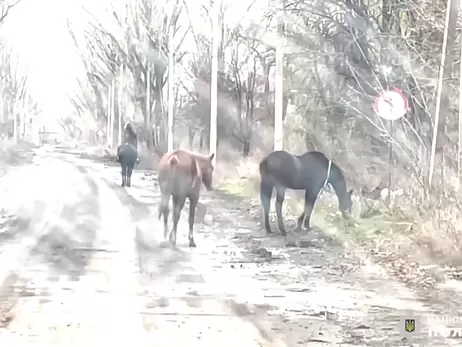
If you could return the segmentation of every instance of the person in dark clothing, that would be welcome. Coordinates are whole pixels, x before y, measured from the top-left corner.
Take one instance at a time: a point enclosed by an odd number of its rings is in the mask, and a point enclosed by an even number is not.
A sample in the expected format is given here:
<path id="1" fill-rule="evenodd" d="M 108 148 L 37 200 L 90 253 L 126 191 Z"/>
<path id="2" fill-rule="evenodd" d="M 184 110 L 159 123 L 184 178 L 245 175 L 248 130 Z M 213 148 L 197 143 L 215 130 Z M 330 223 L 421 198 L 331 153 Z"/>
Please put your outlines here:
<path id="1" fill-rule="evenodd" d="M 136 147 L 134 148 L 137 148 L 137 142 L 138 144 L 136 132 L 134 130 L 131 124 L 130 123 L 126 123 L 124 131 L 124 143 L 127 143 L 132 145 Z"/>
<path id="2" fill-rule="evenodd" d="M 124 129 L 123 140 L 123 144 L 117 148 L 117 157 L 119 158 L 120 149 L 125 145 L 129 145 L 133 146 L 137 154 L 137 146 L 138 142 L 136 133 L 133 128 L 131 124 L 127 122 Z M 137 163 L 139 163 L 139 158 L 137 155 L 136 162 Z"/>

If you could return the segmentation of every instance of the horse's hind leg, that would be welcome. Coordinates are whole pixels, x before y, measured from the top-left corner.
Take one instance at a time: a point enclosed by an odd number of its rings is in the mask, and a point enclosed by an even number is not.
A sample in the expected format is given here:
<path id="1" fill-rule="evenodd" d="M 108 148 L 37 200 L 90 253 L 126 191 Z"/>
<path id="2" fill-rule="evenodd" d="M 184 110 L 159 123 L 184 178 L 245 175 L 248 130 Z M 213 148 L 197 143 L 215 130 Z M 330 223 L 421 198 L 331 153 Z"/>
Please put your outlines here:
<path id="1" fill-rule="evenodd" d="M 306 208 L 300 216 L 297 221 L 297 225 L 296 229 L 297 231 L 301 231 L 302 230 L 302 226 L 305 219 L 306 214 L 305 213 Z"/>
<path id="2" fill-rule="evenodd" d="M 188 220 L 189 226 L 189 233 L 188 237 L 189 241 L 189 247 L 196 247 L 196 244 L 194 240 L 193 229 L 194 229 L 195 213 L 198 201 L 198 197 L 195 197 L 191 198 L 190 196 L 189 201 L 189 216 Z"/>
<path id="3" fill-rule="evenodd" d="M 131 187 L 131 178 L 133 170 L 133 166 L 131 165 L 129 165 L 127 169 L 127 186 L 130 187 Z"/>
<path id="4" fill-rule="evenodd" d="M 172 198 L 173 202 L 173 225 L 171 233 L 170 231 L 169 240 L 170 245 L 173 249 L 176 245 L 177 233 L 177 228 L 179 220 L 181 216 L 181 212 L 184 206 L 186 198 L 185 196 L 175 196 L 175 194 Z"/>
<path id="5" fill-rule="evenodd" d="M 168 230 L 168 223 L 169 209 L 169 205 L 170 195 L 164 194 L 162 194 L 161 199 L 158 210 L 158 216 L 159 220 L 162 216 L 163 218 L 164 237 L 164 241 L 161 243 L 161 247 L 165 247 L 167 244 L 167 239 L 169 231 Z"/>
<path id="6" fill-rule="evenodd" d="M 260 193 L 261 203 L 263 208 L 264 220 L 264 226 L 267 233 L 268 234 L 272 233 L 269 220 L 270 205 L 273 189 L 273 185 L 270 183 L 262 179 L 260 186 Z"/>
<path id="7" fill-rule="evenodd" d="M 276 211 L 277 217 L 278 227 L 282 235 L 286 235 L 287 233 L 284 227 L 284 225 L 282 215 L 282 207 L 285 197 L 285 191 L 286 189 L 282 187 L 276 187 L 276 194 L 277 192 L 276 199 Z"/>
<path id="8" fill-rule="evenodd" d="M 126 175 L 127 167 L 126 165 L 122 165 L 121 171 L 122 181 L 121 186 L 124 187 L 126 182 Z"/>

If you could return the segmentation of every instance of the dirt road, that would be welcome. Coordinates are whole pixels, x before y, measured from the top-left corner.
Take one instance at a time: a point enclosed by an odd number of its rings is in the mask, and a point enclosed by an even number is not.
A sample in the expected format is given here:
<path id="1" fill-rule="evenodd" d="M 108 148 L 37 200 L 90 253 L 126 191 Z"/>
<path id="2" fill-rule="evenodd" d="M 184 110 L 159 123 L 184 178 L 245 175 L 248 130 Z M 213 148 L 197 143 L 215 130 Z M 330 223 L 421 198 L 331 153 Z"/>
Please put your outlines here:
<path id="1" fill-rule="evenodd" d="M 119 169 L 55 151 L 38 150 L 32 162 L 11 169 L 0 181 L 4 219 L 0 240 L 0 345 L 12 344 L 71 346 L 115 345 L 158 346 L 369 346 L 447 345 L 458 344 L 460 340 L 427 337 L 427 333 L 403 335 L 404 319 L 431 312 L 431 308 L 403 285 L 387 277 L 381 269 L 353 254 L 318 231 L 307 248 L 286 248 L 281 237 L 262 237 L 243 203 L 212 193 L 205 194 L 201 202 L 208 210 L 202 223 L 197 224 L 196 250 L 187 248 L 187 224 L 185 218 L 180 222 L 179 249 L 174 251 L 157 247 L 163 231 L 155 213 L 159 191 L 154 178 L 139 171 L 134 175 L 132 188 L 120 188 Z M 432 322 L 432 327 L 443 326 Z"/>

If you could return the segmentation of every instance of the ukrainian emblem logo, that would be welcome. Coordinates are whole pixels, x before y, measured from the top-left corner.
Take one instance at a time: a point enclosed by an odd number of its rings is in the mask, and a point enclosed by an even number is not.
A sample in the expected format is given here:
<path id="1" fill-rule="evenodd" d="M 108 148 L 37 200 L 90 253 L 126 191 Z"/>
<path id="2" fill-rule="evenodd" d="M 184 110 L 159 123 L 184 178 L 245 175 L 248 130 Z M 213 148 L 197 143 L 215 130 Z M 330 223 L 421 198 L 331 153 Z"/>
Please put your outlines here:
<path id="1" fill-rule="evenodd" d="M 414 332 L 415 330 L 415 319 L 406 319 L 405 322 L 405 330 L 408 332 Z"/>

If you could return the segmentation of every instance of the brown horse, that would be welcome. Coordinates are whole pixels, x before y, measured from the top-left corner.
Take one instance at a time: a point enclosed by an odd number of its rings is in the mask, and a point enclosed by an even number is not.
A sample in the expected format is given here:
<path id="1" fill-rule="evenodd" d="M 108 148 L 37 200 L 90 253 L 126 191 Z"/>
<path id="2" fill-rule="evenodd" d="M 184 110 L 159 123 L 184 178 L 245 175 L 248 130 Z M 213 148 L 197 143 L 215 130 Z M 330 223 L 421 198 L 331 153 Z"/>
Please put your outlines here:
<path id="1" fill-rule="evenodd" d="M 202 182 L 208 191 L 212 189 L 212 185 L 213 167 L 212 162 L 215 154 L 205 155 L 185 150 L 179 149 L 167 153 L 163 155 L 158 164 L 158 179 L 161 192 L 161 200 L 158 211 L 158 216 L 159 220 L 163 215 L 164 229 L 164 241 L 160 246 L 165 247 L 169 243 L 171 247 L 176 247 L 176 242 L 177 228 L 181 213 L 187 197 L 189 200 L 189 247 L 196 247 L 193 234 L 193 228 L 194 224 L 196 207 L 199 199 Z M 169 212 L 169 204 L 170 196 L 172 196 L 173 206 L 173 226 L 169 234 L 167 223 Z"/>

